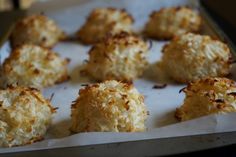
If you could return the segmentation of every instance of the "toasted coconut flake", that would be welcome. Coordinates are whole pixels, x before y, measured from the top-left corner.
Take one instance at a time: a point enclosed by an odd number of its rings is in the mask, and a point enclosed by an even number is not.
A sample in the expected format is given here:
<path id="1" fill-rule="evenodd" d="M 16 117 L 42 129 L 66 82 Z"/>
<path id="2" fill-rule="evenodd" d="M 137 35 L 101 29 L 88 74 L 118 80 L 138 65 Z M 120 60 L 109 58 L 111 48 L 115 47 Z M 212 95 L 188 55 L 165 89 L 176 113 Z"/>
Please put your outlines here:
<path id="1" fill-rule="evenodd" d="M 166 87 L 168 85 L 166 84 L 157 84 L 152 87 L 154 89 L 162 89 Z"/>

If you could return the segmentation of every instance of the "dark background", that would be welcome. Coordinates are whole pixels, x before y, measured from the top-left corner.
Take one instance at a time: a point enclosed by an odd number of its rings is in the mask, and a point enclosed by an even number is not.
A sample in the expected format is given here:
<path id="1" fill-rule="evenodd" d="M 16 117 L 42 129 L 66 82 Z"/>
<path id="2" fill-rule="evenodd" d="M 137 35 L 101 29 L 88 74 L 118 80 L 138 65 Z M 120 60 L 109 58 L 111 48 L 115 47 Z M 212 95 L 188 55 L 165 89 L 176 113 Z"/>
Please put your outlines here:
<path id="1" fill-rule="evenodd" d="M 201 0 L 201 3 L 203 7 L 205 7 L 211 16 L 233 42 L 236 45 L 236 5 L 236 0 Z"/>

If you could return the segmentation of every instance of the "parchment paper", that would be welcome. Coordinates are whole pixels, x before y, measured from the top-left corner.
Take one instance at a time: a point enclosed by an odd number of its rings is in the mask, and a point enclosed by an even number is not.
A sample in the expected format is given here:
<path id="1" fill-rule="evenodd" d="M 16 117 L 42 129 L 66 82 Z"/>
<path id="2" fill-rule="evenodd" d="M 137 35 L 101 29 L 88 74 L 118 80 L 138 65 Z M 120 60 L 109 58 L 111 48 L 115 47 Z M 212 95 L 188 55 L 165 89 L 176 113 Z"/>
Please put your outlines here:
<path id="1" fill-rule="evenodd" d="M 154 85 L 161 82 L 162 78 L 161 74 L 155 71 L 154 64 L 161 58 L 161 47 L 167 42 L 154 41 L 151 49 L 149 55 L 150 68 L 145 73 L 143 77 L 134 81 L 134 85 L 145 97 L 145 103 L 150 114 L 146 123 L 148 131 L 140 133 L 117 133 L 107 132 L 103 133 L 99 132 L 95 133 L 82 133 L 71 135 L 69 131 L 70 123 L 70 112 L 71 102 L 77 98 L 79 89 L 83 88 L 82 84 L 93 83 L 86 77 L 82 77 L 79 72 L 83 66 L 84 60 L 88 58 L 88 51 L 91 46 L 85 46 L 80 44 L 76 41 L 65 41 L 57 44 L 54 49 L 57 52 L 63 57 L 70 58 L 69 71 L 71 77 L 70 81 L 50 88 L 44 89 L 43 94 L 47 99 L 54 93 L 52 104 L 59 108 L 54 116 L 53 123 L 49 130 L 44 140 L 30 145 L 20 147 L 8 148 L 0 148 L 0 153 L 14 152 L 65 147 L 70 147 L 97 144 L 119 142 L 170 137 L 184 136 L 233 131 L 236 131 L 236 114 L 232 113 L 227 115 L 213 115 L 181 123 L 177 122 L 174 116 L 175 109 L 181 105 L 185 95 L 178 91 L 186 85 L 179 85 L 169 82 L 166 88 L 160 89 L 152 89 Z M 44 11 L 45 14 L 55 20 L 68 34 L 72 35 L 84 22 L 87 16 L 92 9 L 98 7 L 109 7 L 124 8 L 133 15 L 135 22 L 134 28 L 137 32 L 141 31 L 150 14 L 153 10 L 157 10 L 163 7 L 172 6 L 187 5 L 197 7 L 197 0 L 132 0 L 103 0 L 97 1 L 93 0 L 83 1 L 77 5 L 58 10 L 54 7 L 56 6 L 60 7 L 65 1 L 60 1 L 50 10 L 36 10 L 39 11 Z M 1 63 L 7 57 L 10 51 L 9 43 L 8 42 L 0 49 L 1 59 Z M 232 75 L 235 79 L 235 73 L 232 69 Z"/>

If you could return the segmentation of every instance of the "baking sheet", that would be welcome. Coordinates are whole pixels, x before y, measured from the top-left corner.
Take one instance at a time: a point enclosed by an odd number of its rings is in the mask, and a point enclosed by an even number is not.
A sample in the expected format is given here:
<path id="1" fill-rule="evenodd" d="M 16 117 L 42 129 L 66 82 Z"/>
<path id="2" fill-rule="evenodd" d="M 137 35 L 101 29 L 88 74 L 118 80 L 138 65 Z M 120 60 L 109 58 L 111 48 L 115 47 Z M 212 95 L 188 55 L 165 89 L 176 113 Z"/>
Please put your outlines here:
<path id="1" fill-rule="evenodd" d="M 181 105 L 184 98 L 184 94 L 178 91 L 186 85 L 177 85 L 172 83 L 168 83 L 167 87 L 163 89 L 151 89 L 154 85 L 160 82 L 160 77 L 159 73 L 153 71 L 153 66 L 160 58 L 161 54 L 160 50 L 165 42 L 153 41 L 153 46 L 150 51 L 149 57 L 150 67 L 145 73 L 145 76 L 135 81 L 134 84 L 139 91 L 145 96 L 145 104 L 146 104 L 150 114 L 146 123 L 148 129 L 147 132 L 139 133 L 112 133 L 108 132 L 104 133 L 83 133 L 71 135 L 68 129 L 70 126 L 70 106 L 72 101 L 77 98 L 79 89 L 84 87 L 80 85 L 91 82 L 88 78 L 79 76 L 79 72 L 83 66 L 83 61 L 88 58 L 87 53 L 91 46 L 84 46 L 75 41 L 67 41 L 58 43 L 54 49 L 58 53 L 63 57 L 66 57 L 71 59 L 69 66 L 69 72 L 71 77 L 70 81 L 44 90 L 43 93 L 46 98 L 48 98 L 54 93 L 52 103 L 54 106 L 59 108 L 53 119 L 53 123 L 46 136 L 46 139 L 40 142 L 30 145 L 20 147 L 8 148 L 0 148 L 0 153 L 24 151 L 55 148 L 64 147 L 82 146 L 87 145 L 118 142 L 130 141 L 159 138 L 170 137 L 194 135 L 211 133 L 235 131 L 236 127 L 234 120 L 236 118 L 236 114 L 220 115 L 214 115 L 197 119 L 191 121 L 179 123 L 174 117 L 175 108 Z M 197 7 L 197 0 L 149 0 L 148 3 L 143 4 L 143 0 L 118 0 L 103 0 L 97 1 L 91 0 L 89 1 L 81 1 L 80 5 L 71 7 L 63 10 L 58 11 L 53 9 L 50 11 L 44 13 L 55 20 L 67 33 L 72 35 L 84 22 L 86 17 L 93 8 L 100 7 L 106 7 L 110 6 L 120 8 L 124 8 L 134 16 L 135 22 L 134 28 L 137 32 L 141 30 L 144 24 L 148 19 L 148 15 L 154 10 L 158 10 L 162 7 L 177 5 L 188 5 Z M 9 43 L 6 43 L 1 49 L 1 63 L 10 52 Z M 232 69 L 232 75 L 235 79 L 235 73 Z"/>

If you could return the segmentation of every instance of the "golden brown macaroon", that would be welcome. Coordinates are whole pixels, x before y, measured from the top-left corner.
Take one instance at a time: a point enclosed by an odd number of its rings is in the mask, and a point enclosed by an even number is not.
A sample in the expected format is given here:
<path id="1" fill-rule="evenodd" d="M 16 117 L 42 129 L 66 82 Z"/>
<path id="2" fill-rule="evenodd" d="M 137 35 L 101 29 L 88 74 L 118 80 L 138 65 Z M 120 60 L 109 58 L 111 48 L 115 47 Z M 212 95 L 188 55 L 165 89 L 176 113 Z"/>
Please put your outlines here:
<path id="1" fill-rule="evenodd" d="M 222 114 L 232 112 L 236 112 L 236 85 L 234 81 L 226 78 L 208 77 L 210 78 L 205 78 L 188 84 L 188 86 L 181 91 L 184 91 L 186 95 L 184 102 L 184 103 L 181 107 L 176 110 L 176 116 L 180 121 L 184 121 L 199 117 L 204 116 L 211 114 Z"/>
<path id="2" fill-rule="evenodd" d="M 122 33 L 109 37 L 104 41 L 99 43 L 92 47 L 89 53 L 89 59 L 85 71 L 95 79 L 100 81 L 112 79 L 124 81 L 129 82 L 141 75 L 146 68 L 148 64 L 147 60 L 148 48 L 148 44 L 142 39 L 132 35 L 122 32 Z"/>
<path id="3" fill-rule="evenodd" d="M 132 32 L 132 28 L 133 20 L 132 16 L 129 14 L 123 9 L 122 10 L 113 8 L 97 8 L 92 11 L 87 19 L 86 23 L 81 27 L 77 34 L 78 37 L 83 43 L 88 44 L 93 44 L 99 42 L 109 34 L 113 35 L 119 33 L 123 31 L 131 33 Z"/>
<path id="4" fill-rule="evenodd" d="M 2 68 L 2 82 L 3 82 L 2 86 L 5 86 L 9 84 L 17 84 L 20 86 L 28 86 L 37 88 L 41 88 L 50 86 L 67 80 L 68 78 L 67 69 L 68 59 L 61 59 L 58 54 L 54 53 L 54 52 L 44 48 L 34 45 L 23 45 L 13 50 L 9 57 L 4 61 Z"/>
<path id="5" fill-rule="evenodd" d="M 52 106 L 48 100 L 44 99 L 40 92 L 36 89 L 23 87 L 15 87 L 11 86 L 4 90 L 0 90 L 0 104 L 1 102 L 0 109 L 0 147 L 6 147 L 19 146 L 33 143 L 42 140 L 51 122 L 52 114 L 56 111 Z"/>
<path id="6" fill-rule="evenodd" d="M 161 62 L 162 67 L 168 75 L 176 81 L 182 83 L 186 83 L 202 78 L 209 76 L 215 77 L 218 76 L 224 76 L 228 75 L 231 65 L 231 54 L 229 49 L 227 45 L 217 40 L 215 40 L 208 36 L 204 35 L 199 35 L 188 33 L 175 38 L 171 42 L 164 46 L 163 50 L 163 54 Z"/>
<path id="7" fill-rule="evenodd" d="M 42 15 L 31 15 L 20 20 L 16 23 L 11 35 L 10 40 L 13 47 L 19 46 L 23 44 L 33 44 L 41 46 L 47 48 L 51 48 L 60 40 L 65 39 L 65 33 L 58 27 L 54 21 Z"/>
<path id="8" fill-rule="evenodd" d="M 183 34 L 187 32 L 197 32 L 200 30 L 201 22 L 201 17 L 196 12 L 189 8 L 185 7 L 173 7 L 169 8 L 164 8 L 159 11 L 157 11 L 153 12 L 150 16 L 150 18 L 146 25 L 145 29 L 145 33 L 147 36 L 152 38 L 164 40 L 173 38 L 175 36 Z"/>
<path id="9" fill-rule="evenodd" d="M 78 98 L 74 102 L 72 106 L 72 125 L 71 130 L 74 132 L 133 132 L 146 131 L 145 122 L 147 118 L 147 112 L 146 107 L 144 103 L 144 96 L 139 93 L 132 85 L 111 80 L 112 81 L 106 81 L 102 83 L 90 85 L 80 90 Z"/>

